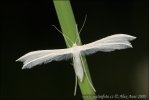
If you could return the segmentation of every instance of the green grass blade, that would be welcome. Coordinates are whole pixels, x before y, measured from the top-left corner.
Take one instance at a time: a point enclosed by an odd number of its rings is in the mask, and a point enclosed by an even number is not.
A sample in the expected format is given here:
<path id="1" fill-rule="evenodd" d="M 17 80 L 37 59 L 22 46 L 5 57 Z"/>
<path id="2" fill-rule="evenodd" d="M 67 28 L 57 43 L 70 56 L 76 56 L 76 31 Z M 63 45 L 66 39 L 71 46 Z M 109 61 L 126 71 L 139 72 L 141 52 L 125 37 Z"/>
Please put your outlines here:
<path id="1" fill-rule="evenodd" d="M 71 42 L 76 42 L 76 38 L 78 37 L 78 33 L 76 31 L 76 23 L 73 12 L 71 6 L 70 1 L 68 0 L 53 0 L 56 11 L 60 25 L 63 33 L 68 37 L 69 37 L 69 39 L 64 37 L 67 47 L 70 47 L 74 44 Z M 84 79 L 83 82 L 78 81 L 79 85 L 82 95 L 82 96 L 86 96 L 84 97 L 88 96 L 95 97 L 95 93 L 91 87 L 87 79 L 86 75 L 84 75 Z M 85 68 L 87 72 L 87 74 L 91 82 L 92 82 L 91 79 L 88 67 L 87 62 L 85 57 L 83 57 L 83 62 L 85 66 Z M 77 42 L 78 45 L 81 45 L 80 38 L 80 36 Z M 89 100 L 96 100 L 96 98 L 89 98 Z M 88 100 L 88 98 L 84 98 L 84 100 Z"/>

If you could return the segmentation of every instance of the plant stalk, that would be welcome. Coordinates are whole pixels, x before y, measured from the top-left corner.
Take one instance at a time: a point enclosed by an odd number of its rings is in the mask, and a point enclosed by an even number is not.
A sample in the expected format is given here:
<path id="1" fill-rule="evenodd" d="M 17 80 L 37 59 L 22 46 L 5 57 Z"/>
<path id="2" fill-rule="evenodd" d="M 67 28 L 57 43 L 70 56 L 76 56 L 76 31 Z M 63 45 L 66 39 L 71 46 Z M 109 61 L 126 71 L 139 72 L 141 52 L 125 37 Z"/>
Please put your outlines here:
<path id="1" fill-rule="evenodd" d="M 69 37 L 69 39 L 65 37 L 64 37 L 66 44 L 68 48 L 73 46 L 73 43 L 77 42 L 77 45 L 81 45 L 81 41 L 79 35 L 76 31 L 76 23 L 74 15 L 72 10 L 71 5 L 69 0 L 53 0 L 56 11 L 58 18 L 62 31 L 65 35 L 65 36 Z M 88 80 L 87 79 L 86 75 L 84 73 L 84 78 L 82 82 L 81 83 L 78 79 L 78 83 L 84 100 L 95 100 L 97 99 L 93 97 L 95 97 L 95 93 L 91 87 Z M 89 79 L 92 83 L 88 67 L 87 62 L 85 57 L 82 57 L 84 65 L 85 65 L 85 69 L 89 78 Z M 78 41 L 76 41 L 76 38 L 78 38 Z"/>

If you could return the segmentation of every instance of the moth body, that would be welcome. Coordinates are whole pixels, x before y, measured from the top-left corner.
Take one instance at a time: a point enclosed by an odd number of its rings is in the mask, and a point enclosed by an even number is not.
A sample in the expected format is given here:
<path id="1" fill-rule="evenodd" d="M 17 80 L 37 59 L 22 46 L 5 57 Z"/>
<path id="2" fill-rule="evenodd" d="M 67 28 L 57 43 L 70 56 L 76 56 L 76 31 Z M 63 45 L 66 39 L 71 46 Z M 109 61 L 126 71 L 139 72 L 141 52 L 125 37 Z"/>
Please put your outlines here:
<path id="1" fill-rule="evenodd" d="M 72 50 L 73 54 L 72 52 L 73 58 L 73 62 L 74 66 L 73 66 L 77 77 L 78 77 L 81 82 L 82 82 L 84 74 L 83 72 L 83 68 L 80 57 L 80 52 L 79 47 L 81 47 L 75 44 L 73 44 Z"/>

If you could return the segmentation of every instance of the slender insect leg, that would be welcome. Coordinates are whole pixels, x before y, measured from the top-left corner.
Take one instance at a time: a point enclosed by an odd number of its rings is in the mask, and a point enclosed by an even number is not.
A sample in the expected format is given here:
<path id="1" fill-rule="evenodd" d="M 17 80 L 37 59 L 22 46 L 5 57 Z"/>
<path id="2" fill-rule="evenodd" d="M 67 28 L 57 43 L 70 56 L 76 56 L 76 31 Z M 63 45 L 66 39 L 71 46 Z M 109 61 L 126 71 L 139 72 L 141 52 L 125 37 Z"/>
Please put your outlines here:
<path id="1" fill-rule="evenodd" d="M 84 63 L 82 57 L 80 55 L 81 61 L 83 66 L 84 72 L 90 85 L 94 91 L 95 93 L 96 91 L 94 87 L 88 77 L 87 73 L 85 69 Z"/>
<path id="2" fill-rule="evenodd" d="M 75 74 L 75 84 L 74 93 L 74 97 L 76 95 L 77 87 L 77 76 Z"/>

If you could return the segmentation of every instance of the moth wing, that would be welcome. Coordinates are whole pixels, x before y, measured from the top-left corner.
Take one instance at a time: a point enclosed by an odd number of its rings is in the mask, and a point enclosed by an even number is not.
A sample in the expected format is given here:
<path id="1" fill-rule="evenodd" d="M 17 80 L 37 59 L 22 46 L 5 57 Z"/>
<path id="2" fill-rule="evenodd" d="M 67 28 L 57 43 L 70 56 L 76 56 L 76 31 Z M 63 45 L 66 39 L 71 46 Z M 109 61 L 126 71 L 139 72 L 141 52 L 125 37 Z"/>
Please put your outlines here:
<path id="1" fill-rule="evenodd" d="M 70 48 L 66 49 L 62 49 L 48 50 L 43 50 L 35 51 L 28 53 L 16 60 L 16 61 L 20 61 L 23 62 L 24 65 L 23 65 L 22 69 L 29 68 L 31 68 L 37 65 L 44 64 L 42 63 L 47 63 L 53 61 L 57 61 L 64 60 L 68 59 L 72 57 L 72 54 Z"/>
<path id="2" fill-rule="evenodd" d="M 98 51 L 108 52 L 116 50 L 124 49 L 128 48 L 132 48 L 132 46 L 130 42 L 128 41 L 131 41 L 135 39 L 136 37 L 130 35 L 124 34 L 114 34 L 116 35 L 112 35 L 96 41 L 82 46 L 81 48 L 81 52 L 86 55 L 92 54 L 97 52 Z"/>
<path id="3" fill-rule="evenodd" d="M 53 50 L 36 50 L 38 51 L 33 51 L 28 53 L 16 60 L 17 61 L 19 61 L 26 62 L 26 63 L 34 59 L 44 56 L 53 52 Z"/>

